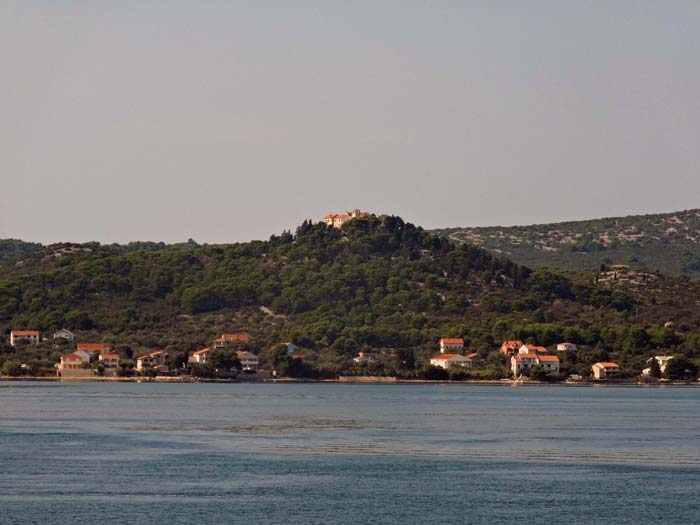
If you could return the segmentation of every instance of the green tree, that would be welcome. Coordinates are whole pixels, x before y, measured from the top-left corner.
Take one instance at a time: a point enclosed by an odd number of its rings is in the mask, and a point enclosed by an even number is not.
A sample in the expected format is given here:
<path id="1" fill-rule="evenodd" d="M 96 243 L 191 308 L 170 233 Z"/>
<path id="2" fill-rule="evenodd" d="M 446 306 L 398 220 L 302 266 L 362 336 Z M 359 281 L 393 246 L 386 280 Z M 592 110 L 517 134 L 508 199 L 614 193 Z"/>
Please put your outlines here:
<path id="1" fill-rule="evenodd" d="M 670 380 L 685 380 L 694 378 L 698 372 L 698 367 L 694 364 L 683 354 L 678 354 L 668 361 L 664 373 L 665 377 Z"/>
<path id="2" fill-rule="evenodd" d="M 650 369 L 649 376 L 657 379 L 661 378 L 662 374 L 659 363 L 655 357 L 652 357 L 650 364 Z"/>
<path id="3" fill-rule="evenodd" d="M 8 376 L 18 376 L 22 374 L 21 362 L 10 360 L 4 363 L 3 368 L 3 375 Z"/>

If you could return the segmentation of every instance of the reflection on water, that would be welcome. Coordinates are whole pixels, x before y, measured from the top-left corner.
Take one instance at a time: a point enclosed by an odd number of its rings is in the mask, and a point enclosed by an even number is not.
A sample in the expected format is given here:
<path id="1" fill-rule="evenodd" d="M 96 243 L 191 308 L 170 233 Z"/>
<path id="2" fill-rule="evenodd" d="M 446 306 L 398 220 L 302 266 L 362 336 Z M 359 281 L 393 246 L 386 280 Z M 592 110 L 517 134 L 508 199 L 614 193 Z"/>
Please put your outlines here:
<path id="1" fill-rule="evenodd" d="M 699 514 L 695 503 L 700 495 L 700 389 L 691 388 L 645 388 L 531 387 L 517 389 L 470 385 L 192 384 L 0 383 L 0 445 L 5 453 L 1 462 L 0 495 L 1 521 L 93 523 L 97 511 L 105 521 L 138 523 L 223 521 L 323 523 L 334 522 L 376 523 L 531 522 L 695 522 Z M 663 501 L 674 508 L 673 517 L 649 501 Z"/>

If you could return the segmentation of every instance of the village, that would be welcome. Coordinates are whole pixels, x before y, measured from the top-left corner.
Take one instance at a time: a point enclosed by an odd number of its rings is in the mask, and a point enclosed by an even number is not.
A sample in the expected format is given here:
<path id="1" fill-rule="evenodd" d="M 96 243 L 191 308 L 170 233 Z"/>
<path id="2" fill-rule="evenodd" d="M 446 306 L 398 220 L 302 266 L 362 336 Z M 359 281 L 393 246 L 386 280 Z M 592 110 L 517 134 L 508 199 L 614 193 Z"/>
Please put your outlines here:
<path id="1" fill-rule="evenodd" d="M 75 334 L 66 328 L 53 333 L 52 337 L 41 337 L 39 330 L 11 330 L 10 345 L 34 345 L 52 340 L 75 348 L 63 354 L 55 365 L 57 378 L 68 380 L 107 378 L 140 378 L 161 380 L 205 377 L 239 381 L 261 381 L 281 378 L 277 369 L 266 370 L 261 368 L 258 355 L 245 349 L 251 338 L 247 332 L 225 333 L 212 339 L 210 345 L 194 350 L 177 364 L 171 352 L 158 347 L 138 356 L 121 356 L 109 342 L 77 342 Z M 514 382 L 560 380 L 573 383 L 588 380 L 603 382 L 620 378 L 622 370 L 618 363 L 602 361 L 592 364 L 588 378 L 575 373 L 563 378 L 560 373 L 560 356 L 578 352 L 577 344 L 567 342 L 558 343 L 550 349 L 516 340 L 509 340 L 493 351 L 509 364 L 509 380 Z M 485 359 L 477 352 L 465 353 L 465 342 L 463 338 L 441 338 L 439 342 L 439 352 L 429 359 L 430 366 L 447 372 L 477 370 L 484 365 Z M 396 352 L 360 351 L 352 360 L 352 365 L 361 372 L 363 368 L 383 359 L 397 359 Z M 653 375 L 651 361 L 655 361 L 662 374 L 674 356 L 658 355 L 648 360 L 650 366 L 642 371 L 644 378 Z M 304 358 L 298 346 L 291 342 L 281 342 L 279 347 L 284 349 L 289 359 L 300 362 Z M 210 359 L 217 352 L 227 352 L 229 359 L 214 363 Z M 209 370 L 211 374 L 203 374 L 201 370 Z M 448 377 L 436 376 L 436 380 Z"/>

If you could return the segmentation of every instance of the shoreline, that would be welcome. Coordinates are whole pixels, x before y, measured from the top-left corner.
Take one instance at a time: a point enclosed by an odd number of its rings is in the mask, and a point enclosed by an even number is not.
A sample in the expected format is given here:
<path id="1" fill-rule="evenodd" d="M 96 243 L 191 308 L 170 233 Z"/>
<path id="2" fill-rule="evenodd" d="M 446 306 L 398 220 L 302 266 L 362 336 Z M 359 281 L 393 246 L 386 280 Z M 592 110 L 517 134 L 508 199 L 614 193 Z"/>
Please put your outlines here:
<path id="1" fill-rule="evenodd" d="M 342 379 L 313 379 L 279 378 L 254 381 L 238 381 L 234 379 L 222 379 L 167 377 L 156 378 L 114 377 L 66 378 L 47 376 L 11 376 L 9 377 L 0 377 L 0 382 L 42 382 L 75 383 L 165 383 L 193 384 L 202 383 L 241 384 L 329 383 L 361 385 L 394 385 L 398 384 L 433 385 L 471 385 L 524 387 L 548 386 L 628 387 L 700 387 L 700 382 L 696 381 L 643 383 L 644 382 L 613 382 L 581 381 L 543 382 L 533 381 L 517 382 L 513 379 L 495 380 L 463 380 L 459 381 L 449 380 L 402 379 L 381 377 L 373 378 L 362 377 L 355 380 L 347 376 Z"/>

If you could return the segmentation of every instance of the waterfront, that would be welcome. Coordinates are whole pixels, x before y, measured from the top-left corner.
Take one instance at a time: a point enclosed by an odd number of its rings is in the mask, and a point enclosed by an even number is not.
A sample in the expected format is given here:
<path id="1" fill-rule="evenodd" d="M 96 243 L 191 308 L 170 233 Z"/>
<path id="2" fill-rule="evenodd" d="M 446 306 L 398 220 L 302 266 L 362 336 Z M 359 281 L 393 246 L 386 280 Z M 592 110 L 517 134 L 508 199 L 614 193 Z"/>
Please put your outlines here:
<path id="1" fill-rule="evenodd" d="M 508 387 L 469 385 L 244 384 L 30 383 L 0 383 L 0 445 L 3 451 L 0 502 L 3 522 L 59 522 L 200 523 L 241 522 L 328 523 L 332 522 L 381 523 L 526 522 L 687 523 L 697 521 L 700 490 L 700 391 L 695 388 Z"/>

